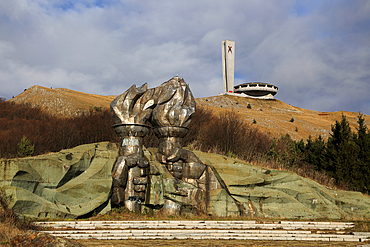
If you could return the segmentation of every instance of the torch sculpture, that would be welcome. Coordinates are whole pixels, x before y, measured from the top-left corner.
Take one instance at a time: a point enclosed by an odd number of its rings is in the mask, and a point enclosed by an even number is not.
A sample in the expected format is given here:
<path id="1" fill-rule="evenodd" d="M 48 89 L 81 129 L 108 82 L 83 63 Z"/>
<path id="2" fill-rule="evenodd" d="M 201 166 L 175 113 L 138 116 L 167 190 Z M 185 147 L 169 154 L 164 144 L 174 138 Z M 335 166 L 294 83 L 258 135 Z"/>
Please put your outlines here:
<path id="1" fill-rule="evenodd" d="M 153 110 L 151 120 L 154 130 L 155 135 L 159 138 L 159 145 L 157 153 L 157 160 L 164 165 L 173 177 L 193 185 L 199 187 L 197 181 L 202 175 L 206 167 L 193 152 L 182 149 L 182 141 L 188 132 L 187 126 L 190 124 L 191 118 L 195 112 L 196 104 L 193 96 L 188 86 L 183 79 L 176 76 L 155 89 L 160 96 L 156 106 Z M 164 214 L 177 215 L 182 207 L 172 200 L 164 199 Z"/>
<path id="2" fill-rule="evenodd" d="M 206 166 L 190 151 L 182 149 L 182 140 L 188 132 L 187 126 L 190 124 L 191 118 L 195 112 L 196 104 L 193 96 L 188 86 L 183 79 L 176 76 L 170 80 L 164 83 L 159 87 L 160 95 L 165 95 L 166 100 L 162 100 L 158 102 L 152 113 L 151 122 L 154 128 L 154 133 L 159 139 L 159 146 L 157 154 L 157 158 L 160 163 L 165 164 L 170 173 L 175 177 L 179 179 L 198 179 L 202 174 Z"/>
<path id="3" fill-rule="evenodd" d="M 144 124 L 148 121 L 153 125 L 155 134 L 159 139 L 159 146 L 157 154 L 157 160 L 164 165 L 173 177 L 198 187 L 197 181 L 205 171 L 206 167 L 198 158 L 195 154 L 188 150 L 182 149 L 182 140 L 188 132 L 188 126 L 195 111 L 196 105 L 194 98 L 188 86 L 183 79 L 176 76 L 156 88 L 148 90 L 146 84 L 138 88 L 134 85 L 124 93 L 113 100 L 110 106 L 115 125 L 113 126 L 120 137 L 120 151 L 118 160 L 114 166 L 112 174 L 113 180 L 112 205 L 117 206 L 124 205 L 132 211 L 136 211 L 140 210 L 141 202 L 145 200 L 145 196 L 146 186 L 148 182 L 148 161 L 144 158 L 142 148 L 142 140 L 149 130 L 149 126 Z M 165 208 L 175 209 L 180 207 L 177 205 L 165 205 Z M 170 200 L 165 200 L 165 204 L 174 204 Z M 171 214 L 174 212 L 167 212 Z"/>
<path id="4" fill-rule="evenodd" d="M 121 206 L 125 205 L 130 211 L 139 211 L 141 207 L 141 202 L 145 200 L 145 192 L 147 181 L 147 173 L 148 161 L 143 157 L 142 143 L 142 139 L 148 132 L 150 127 L 145 124 L 151 114 L 154 103 L 149 94 L 144 94 L 148 92 L 146 83 L 138 88 L 134 85 L 125 92 L 113 100 L 110 105 L 113 118 L 115 122 L 114 128 L 120 139 L 120 144 L 119 157 L 114 165 L 112 174 L 113 180 L 113 185 L 111 201 L 113 206 Z"/>

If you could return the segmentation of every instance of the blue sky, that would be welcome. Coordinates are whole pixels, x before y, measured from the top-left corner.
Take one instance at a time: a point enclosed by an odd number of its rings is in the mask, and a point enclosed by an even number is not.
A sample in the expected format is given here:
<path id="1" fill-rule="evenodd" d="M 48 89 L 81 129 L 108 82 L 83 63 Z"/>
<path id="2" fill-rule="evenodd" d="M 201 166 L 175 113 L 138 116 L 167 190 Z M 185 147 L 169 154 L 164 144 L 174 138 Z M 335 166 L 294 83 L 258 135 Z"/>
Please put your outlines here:
<path id="1" fill-rule="evenodd" d="M 155 87 L 177 74 L 188 82 L 195 97 L 217 96 L 223 90 L 221 64 L 221 41 L 227 39 L 236 41 L 236 59 L 235 64 L 236 84 L 253 81 L 268 82 L 280 87 L 276 98 L 292 105 L 318 111 L 338 111 L 343 110 L 370 114 L 370 0 L 337 0 L 333 1 L 303 0 L 229 0 L 180 1 L 88 0 L 70 1 L 56 0 L 0 0 L 0 96 L 9 99 L 34 85 L 56 88 L 67 88 L 84 92 L 105 95 L 118 95 L 134 84 L 139 85 L 148 82 L 149 87 Z"/>

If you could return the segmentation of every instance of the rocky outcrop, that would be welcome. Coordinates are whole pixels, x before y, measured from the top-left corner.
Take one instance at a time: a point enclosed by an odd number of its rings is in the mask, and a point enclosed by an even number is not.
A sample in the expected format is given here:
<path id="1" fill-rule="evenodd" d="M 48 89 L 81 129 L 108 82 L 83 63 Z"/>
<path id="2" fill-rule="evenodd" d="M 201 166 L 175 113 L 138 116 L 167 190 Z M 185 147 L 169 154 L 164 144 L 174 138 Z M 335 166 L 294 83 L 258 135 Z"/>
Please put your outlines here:
<path id="1" fill-rule="evenodd" d="M 202 177 L 192 186 L 193 180 L 186 181 L 174 178 L 165 166 L 156 160 L 156 149 L 144 149 L 144 154 L 150 165 L 149 170 L 149 180 L 143 210 L 147 207 L 166 211 L 174 214 L 178 213 L 183 214 L 203 213 L 220 216 L 239 216 L 299 219 L 366 219 L 370 218 L 370 197 L 357 192 L 342 191 L 329 189 L 309 179 L 301 177 L 291 172 L 264 169 L 238 160 L 215 154 L 205 153 L 192 150 L 208 168 Z M 12 196 L 11 207 L 25 216 L 43 218 L 83 218 L 95 213 L 104 213 L 110 210 L 110 198 L 112 182 L 112 168 L 118 156 L 118 148 L 116 144 L 103 142 L 84 145 L 71 149 L 35 157 L 18 159 L 0 160 L 0 188 L 4 187 L 7 194 Z"/>

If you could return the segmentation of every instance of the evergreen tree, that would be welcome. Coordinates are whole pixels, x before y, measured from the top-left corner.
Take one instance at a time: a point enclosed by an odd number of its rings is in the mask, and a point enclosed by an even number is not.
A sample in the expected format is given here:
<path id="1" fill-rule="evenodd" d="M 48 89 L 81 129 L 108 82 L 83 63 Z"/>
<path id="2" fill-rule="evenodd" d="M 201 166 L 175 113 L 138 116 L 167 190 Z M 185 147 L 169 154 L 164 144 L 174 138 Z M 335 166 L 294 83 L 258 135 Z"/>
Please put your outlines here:
<path id="1" fill-rule="evenodd" d="M 358 157 L 360 149 L 354 140 L 354 136 L 349 125 L 349 123 L 343 114 L 341 122 L 337 121 L 331 128 L 332 133 L 328 139 L 326 153 L 328 163 L 326 168 L 328 175 L 334 177 L 338 183 L 346 184 L 348 188 L 357 187 L 359 185 L 354 185 L 353 174 L 360 174 L 358 169 L 360 166 Z"/>
<path id="2" fill-rule="evenodd" d="M 326 144 L 324 139 L 319 135 L 320 136 L 313 141 L 310 135 L 305 148 L 306 150 L 306 157 L 305 161 L 310 164 L 313 165 L 314 169 L 318 171 L 325 170 L 327 169 L 326 150 Z"/>
<path id="3" fill-rule="evenodd" d="M 289 134 L 287 134 L 282 136 L 278 139 L 274 139 L 271 144 L 269 150 L 266 155 L 269 160 L 273 160 L 276 162 L 282 164 L 286 168 L 297 166 L 301 166 L 303 159 L 304 161 L 303 154 L 305 149 L 305 145 L 303 140 L 297 141 L 292 140 Z"/>
<path id="4" fill-rule="evenodd" d="M 359 148 L 359 156 L 358 154 L 359 161 L 355 170 L 357 175 L 355 179 L 355 183 L 358 183 L 361 187 L 360 191 L 367 193 L 370 193 L 370 134 L 364 122 L 365 121 L 362 114 L 360 114 L 357 122 L 359 126 L 357 129 L 357 134 L 354 139 L 356 143 Z"/>
<path id="5" fill-rule="evenodd" d="M 363 161 L 369 165 L 370 165 L 370 134 L 365 123 L 365 119 L 364 119 L 362 114 L 360 114 L 357 122 L 359 126 L 357 129 L 357 134 L 355 140 L 358 146 L 360 147 L 359 158 Z"/>
<path id="6" fill-rule="evenodd" d="M 18 145 L 18 153 L 17 151 L 18 157 L 25 157 L 32 156 L 34 153 L 34 145 L 31 145 L 31 142 L 25 137 L 27 136 L 23 136 L 23 137 Z"/>

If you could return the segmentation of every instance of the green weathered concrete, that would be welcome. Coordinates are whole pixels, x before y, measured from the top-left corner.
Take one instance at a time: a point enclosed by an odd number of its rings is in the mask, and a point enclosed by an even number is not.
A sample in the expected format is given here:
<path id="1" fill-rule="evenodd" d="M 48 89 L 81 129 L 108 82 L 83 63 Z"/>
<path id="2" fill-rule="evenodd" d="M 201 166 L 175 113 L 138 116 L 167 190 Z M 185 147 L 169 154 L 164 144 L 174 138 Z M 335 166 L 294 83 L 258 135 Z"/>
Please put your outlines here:
<path id="1" fill-rule="evenodd" d="M 116 144 L 105 142 L 79 146 L 71 149 L 39 156 L 19 159 L 0 160 L 0 187 L 5 187 L 6 193 L 12 196 L 12 201 L 11 206 L 18 212 L 29 217 L 75 218 L 90 214 L 94 212 L 105 212 L 110 210 L 110 189 L 112 182 L 111 173 L 112 167 L 116 159 L 118 152 Z"/>
<path id="2" fill-rule="evenodd" d="M 304 219 L 326 218 L 333 219 L 370 219 L 370 197 L 357 192 L 352 192 L 329 189 L 309 179 L 301 177 L 293 173 L 275 170 L 270 170 L 220 155 L 193 151 L 208 167 L 206 171 L 198 181 L 190 180 L 186 182 L 173 178 L 166 168 L 155 159 L 156 149 L 144 149 L 144 153 L 150 163 L 150 177 L 145 204 L 149 207 L 159 208 L 164 204 L 165 200 L 169 200 L 193 212 L 203 212 L 219 216 L 235 216 L 239 215 L 295 219 L 299 218 Z M 103 142 L 84 145 L 71 149 L 35 157 L 18 159 L 0 160 L 0 187 L 4 187 L 8 195 L 12 196 L 12 207 L 22 214 L 30 217 L 73 218 L 84 217 L 94 213 L 103 213 L 110 210 L 110 197 L 112 181 L 111 172 L 118 155 L 118 147 L 111 143 Z"/>
<path id="3" fill-rule="evenodd" d="M 226 157 L 221 155 L 204 153 L 196 151 L 193 152 L 204 162 L 212 164 L 225 183 L 232 197 L 244 205 L 244 212 L 246 215 L 278 218 L 305 219 L 327 218 L 332 219 L 361 219 L 370 218 L 370 197 L 359 192 L 353 192 L 329 189 L 309 179 L 301 177 L 294 173 L 285 171 L 273 170 L 251 165 L 236 159 Z"/>
<path id="4" fill-rule="evenodd" d="M 165 199 L 172 201 L 181 206 L 182 209 L 188 209 L 193 213 L 205 213 L 220 216 L 240 216 L 240 207 L 238 201 L 233 198 L 227 190 L 227 188 L 216 171 L 209 166 L 203 176 L 199 179 L 199 183 L 193 180 L 187 182 L 174 178 L 166 168 L 166 167 L 158 162 L 156 158 L 156 149 L 150 148 L 144 152 L 150 163 L 150 183 L 147 190 L 148 195 L 145 204 L 156 206 L 163 205 Z"/>

